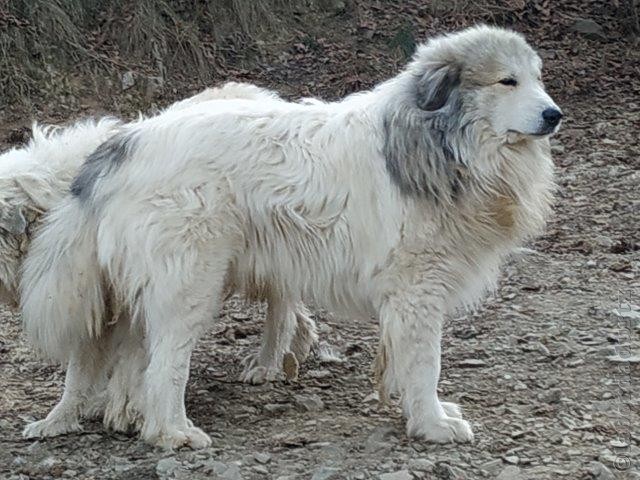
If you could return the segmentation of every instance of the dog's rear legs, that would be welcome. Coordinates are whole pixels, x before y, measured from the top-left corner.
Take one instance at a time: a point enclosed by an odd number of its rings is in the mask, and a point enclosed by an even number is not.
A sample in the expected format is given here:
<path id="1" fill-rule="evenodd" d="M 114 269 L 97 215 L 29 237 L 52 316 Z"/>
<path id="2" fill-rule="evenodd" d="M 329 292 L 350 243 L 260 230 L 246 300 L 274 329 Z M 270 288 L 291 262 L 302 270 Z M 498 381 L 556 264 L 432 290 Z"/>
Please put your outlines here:
<path id="1" fill-rule="evenodd" d="M 244 369 L 241 375 L 241 380 L 247 383 L 259 384 L 268 381 L 273 381 L 282 375 L 284 353 L 290 352 L 294 354 L 298 362 L 304 361 L 308 355 L 312 345 L 317 339 L 315 324 L 302 304 L 295 305 L 278 295 L 273 295 L 268 302 L 268 311 L 265 323 L 260 352 L 249 355 L 243 361 Z"/>
<path id="2" fill-rule="evenodd" d="M 22 435 L 26 438 L 49 437 L 81 430 L 80 417 L 88 406 L 99 411 L 100 407 L 94 404 L 97 396 L 107 383 L 101 340 L 97 340 L 89 343 L 80 350 L 71 352 L 65 379 L 64 391 L 61 399 L 45 419 L 31 423 L 25 427 Z"/>
<path id="3" fill-rule="evenodd" d="M 381 333 L 381 349 L 378 367 L 384 390 L 400 392 L 404 411 L 407 418 L 407 428 L 409 436 L 440 443 L 455 441 L 466 442 L 474 440 L 469 423 L 462 419 L 457 405 L 440 401 L 437 394 L 437 385 L 440 373 L 441 340 L 443 317 L 443 305 L 441 300 L 430 292 L 417 287 L 389 297 L 380 311 Z"/>
<path id="4" fill-rule="evenodd" d="M 149 361 L 144 380 L 144 402 L 141 413 L 143 421 L 141 435 L 148 442 L 164 448 L 171 449 L 186 445 L 194 449 L 208 447 L 211 443 L 210 437 L 187 418 L 184 400 L 186 385 L 188 379 L 191 354 L 197 340 L 211 323 L 219 308 L 229 259 L 224 246 L 217 246 L 211 241 L 208 254 L 202 252 L 181 264 L 181 269 L 166 275 L 154 275 L 152 284 L 148 286 L 142 297 L 145 318 Z"/>

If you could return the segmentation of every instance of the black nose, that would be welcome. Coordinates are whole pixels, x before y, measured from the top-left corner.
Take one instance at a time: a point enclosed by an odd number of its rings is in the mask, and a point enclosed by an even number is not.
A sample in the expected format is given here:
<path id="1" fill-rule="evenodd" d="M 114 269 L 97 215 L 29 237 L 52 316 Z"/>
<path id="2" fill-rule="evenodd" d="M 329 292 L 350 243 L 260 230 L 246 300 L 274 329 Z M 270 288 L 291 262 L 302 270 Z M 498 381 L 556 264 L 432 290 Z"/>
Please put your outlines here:
<path id="1" fill-rule="evenodd" d="M 553 108 L 546 108 L 542 113 L 542 115 L 545 125 L 551 128 L 557 126 L 563 116 L 562 112 L 557 109 Z"/>

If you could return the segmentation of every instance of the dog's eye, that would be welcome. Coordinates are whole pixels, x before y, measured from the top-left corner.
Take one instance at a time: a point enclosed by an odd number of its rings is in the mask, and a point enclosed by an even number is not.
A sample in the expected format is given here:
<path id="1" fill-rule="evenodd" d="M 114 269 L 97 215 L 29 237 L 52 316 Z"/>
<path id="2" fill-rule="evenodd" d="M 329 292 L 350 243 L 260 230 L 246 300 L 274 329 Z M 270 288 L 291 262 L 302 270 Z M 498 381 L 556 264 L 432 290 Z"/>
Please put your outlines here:
<path id="1" fill-rule="evenodd" d="M 500 84 L 508 86 L 517 86 L 518 83 L 516 79 L 512 78 L 504 78 L 499 81 Z"/>

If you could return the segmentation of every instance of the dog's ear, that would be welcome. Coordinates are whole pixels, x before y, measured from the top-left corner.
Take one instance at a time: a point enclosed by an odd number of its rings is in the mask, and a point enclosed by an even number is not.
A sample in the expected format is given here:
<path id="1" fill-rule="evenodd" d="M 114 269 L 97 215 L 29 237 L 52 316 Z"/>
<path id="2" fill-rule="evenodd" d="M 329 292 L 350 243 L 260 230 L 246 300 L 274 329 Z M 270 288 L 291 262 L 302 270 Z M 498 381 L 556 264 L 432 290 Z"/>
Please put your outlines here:
<path id="1" fill-rule="evenodd" d="M 14 235 L 19 235 L 25 233 L 27 226 L 27 222 L 23 214 L 22 209 L 18 206 L 13 206 L 3 215 L 0 216 L 0 228 Z"/>
<path id="2" fill-rule="evenodd" d="M 440 109 L 446 105 L 452 93 L 460 85 L 460 68 L 454 65 L 442 65 L 426 72 L 417 82 L 417 104 L 420 109 L 427 111 L 435 111 Z"/>

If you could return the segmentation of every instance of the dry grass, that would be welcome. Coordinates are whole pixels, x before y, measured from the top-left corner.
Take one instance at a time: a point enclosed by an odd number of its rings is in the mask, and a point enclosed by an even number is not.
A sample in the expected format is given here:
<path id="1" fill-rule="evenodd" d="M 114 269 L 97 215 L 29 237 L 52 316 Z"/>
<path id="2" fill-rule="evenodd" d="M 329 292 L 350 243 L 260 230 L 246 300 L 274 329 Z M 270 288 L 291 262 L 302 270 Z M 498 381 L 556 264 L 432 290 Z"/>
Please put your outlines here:
<path id="1" fill-rule="evenodd" d="M 255 40 L 278 31 L 283 21 L 297 9 L 314 6 L 315 0 L 302 2 L 291 0 L 105 0 L 0 0 L 0 92 L 0 105 L 30 99 L 42 99 L 53 93 L 58 94 L 73 88 L 70 77 L 89 74 L 96 78 L 113 78 L 113 73 L 131 70 L 153 77 L 165 79 L 188 72 L 190 77 L 205 82 L 212 80 L 221 64 L 220 50 L 239 45 L 249 49 Z"/>

